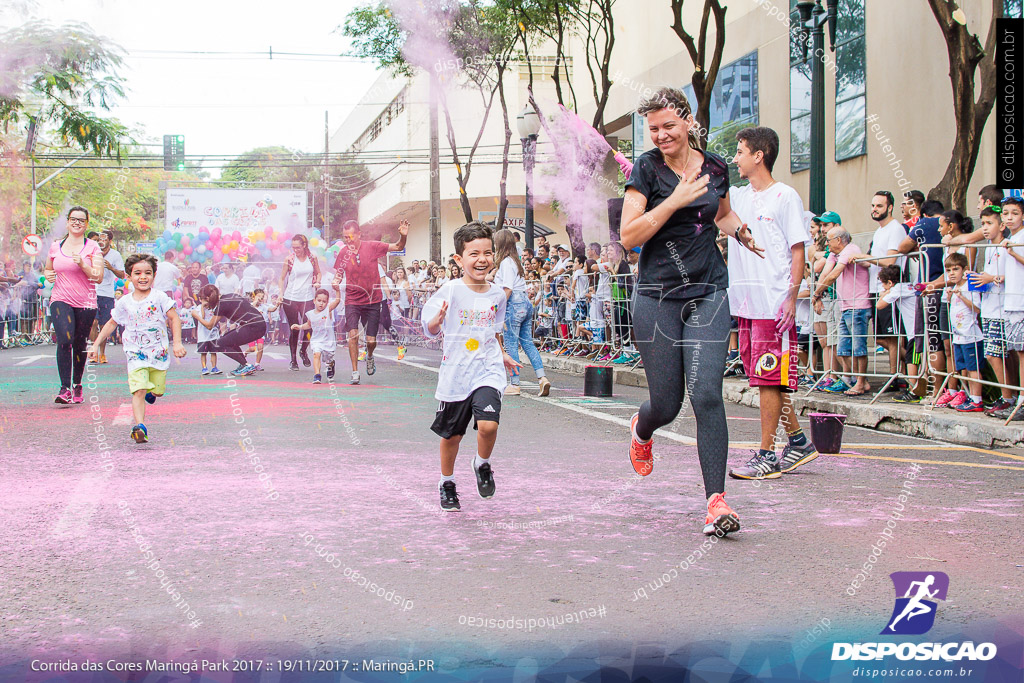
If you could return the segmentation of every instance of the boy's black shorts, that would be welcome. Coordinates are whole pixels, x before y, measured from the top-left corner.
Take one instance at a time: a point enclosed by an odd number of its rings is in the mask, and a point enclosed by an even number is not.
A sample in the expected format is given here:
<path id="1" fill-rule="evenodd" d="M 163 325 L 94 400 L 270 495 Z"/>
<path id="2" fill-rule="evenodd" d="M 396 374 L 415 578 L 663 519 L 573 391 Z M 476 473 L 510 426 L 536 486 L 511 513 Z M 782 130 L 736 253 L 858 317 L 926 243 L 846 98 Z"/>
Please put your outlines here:
<path id="1" fill-rule="evenodd" d="M 480 420 L 499 422 L 501 407 L 501 393 L 492 387 L 485 386 L 475 389 L 470 396 L 459 402 L 440 402 L 431 430 L 442 438 L 447 439 L 457 435 L 465 435 L 470 419 L 474 419 L 474 429 L 477 429 L 477 424 Z"/>

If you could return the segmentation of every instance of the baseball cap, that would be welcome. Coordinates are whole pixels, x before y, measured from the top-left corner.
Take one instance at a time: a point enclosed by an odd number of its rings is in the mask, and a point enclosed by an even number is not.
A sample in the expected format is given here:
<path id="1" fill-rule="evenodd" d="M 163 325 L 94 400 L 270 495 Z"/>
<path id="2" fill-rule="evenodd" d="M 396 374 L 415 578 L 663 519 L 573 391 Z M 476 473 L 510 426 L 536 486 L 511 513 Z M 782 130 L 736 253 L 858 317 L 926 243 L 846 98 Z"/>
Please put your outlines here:
<path id="1" fill-rule="evenodd" d="M 834 211 L 825 211 L 819 218 L 822 223 L 828 223 L 840 225 L 842 224 L 840 215 Z"/>
<path id="2" fill-rule="evenodd" d="M 560 244 L 556 246 L 556 251 L 560 250 L 564 250 L 569 251 L 569 249 L 565 244 Z"/>

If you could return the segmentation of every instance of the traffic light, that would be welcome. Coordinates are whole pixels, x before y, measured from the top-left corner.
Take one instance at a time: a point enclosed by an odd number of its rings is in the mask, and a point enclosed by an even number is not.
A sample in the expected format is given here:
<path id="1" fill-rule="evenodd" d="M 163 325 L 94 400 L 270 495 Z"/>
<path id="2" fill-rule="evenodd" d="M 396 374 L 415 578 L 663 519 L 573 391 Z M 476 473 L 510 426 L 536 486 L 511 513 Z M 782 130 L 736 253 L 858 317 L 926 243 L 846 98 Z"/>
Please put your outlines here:
<path id="1" fill-rule="evenodd" d="M 164 135 L 163 139 L 164 149 L 164 170 L 173 171 L 183 171 L 185 167 L 184 135 Z"/>

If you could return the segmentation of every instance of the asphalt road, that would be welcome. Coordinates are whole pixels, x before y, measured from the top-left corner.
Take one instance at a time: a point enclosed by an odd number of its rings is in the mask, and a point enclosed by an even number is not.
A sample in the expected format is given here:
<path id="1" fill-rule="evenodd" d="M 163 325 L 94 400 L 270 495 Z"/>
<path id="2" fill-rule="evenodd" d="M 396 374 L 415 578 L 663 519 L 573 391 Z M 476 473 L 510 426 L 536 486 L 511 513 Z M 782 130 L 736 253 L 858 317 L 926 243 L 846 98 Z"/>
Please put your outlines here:
<path id="1" fill-rule="evenodd" d="M 654 443 L 658 461 L 651 477 L 636 478 L 628 461 L 626 423 L 647 391 L 617 386 L 612 400 L 582 397 L 582 379 L 555 374 L 552 397 L 506 397 L 493 461 L 498 494 L 488 501 L 477 498 L 471 469 L 472 439 L 467 437 L 456 470 L 463 512 L 444 515 L 437 510 L 438 440 L 431 432 L 438 353 L 414 347 L 400 363 L 392 346 L 380 349 L 377 374 L 359 385 L 310 385 L 312 371 L 289 372 L 280 346 L 262 374 L 237 380 L 200 377 L 194 349 L 168 373 L 168 392 L 146 417 L 152 442 L 139 446 L 128 438 L 130 413 L 124 365 L 116 346 L 108 366 L 90 366 L 85 406 L 55 406 L 56 372 L 52 347 L 0 351 L 0 440 L 4 462 L 0 503 L 0 679 L 21 680 L 31 660 L 252 658 L 426 658 L 456 677 L 502 664 L 528 673 L 551 663 L 614 656 L 650 657 L 697 642 L 719 643 L 737 661 L 766 643 L 787 643 L 798 661 L 830 640 L 877 638 L 894 605 L 890 571 L 943 571 L 952 583 L 929 639 L 1000 630 L 1020 641 L 1024 587 L 1020 531 L 1024 517 L 1024 452 L 977 449 L 847 427 L 842 454 L 819 458 L 792 474 L 766 483 L 727 481 L 727 498 L 742 520 L 741 532 L 708 546 L 700 533 L 705 507 L 690 408 Z M 729 404 L 730 466 L 745 461 L 759 433 L 756 410 Z M 882 539 L 888 539 L 861 580 L 856 576 Z M 894 518 L 901 490 L 909 492 L 901 517 Z M 337 378 L 347 379 L 347 361 L 341 361 Z"/>

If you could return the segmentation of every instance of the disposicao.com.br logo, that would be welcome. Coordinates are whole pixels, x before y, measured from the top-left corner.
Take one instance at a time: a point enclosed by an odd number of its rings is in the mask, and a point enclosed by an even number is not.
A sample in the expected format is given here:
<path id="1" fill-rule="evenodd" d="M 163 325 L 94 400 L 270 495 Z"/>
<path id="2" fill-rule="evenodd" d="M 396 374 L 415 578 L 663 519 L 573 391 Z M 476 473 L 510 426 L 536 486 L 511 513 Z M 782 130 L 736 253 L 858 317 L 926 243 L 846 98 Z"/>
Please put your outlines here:
<path id="1" fill-rule="evenodd" d="M 920 635 L 930 630 L 934 624 L 938 604 L 935 600 L 946 600 L 950 579 L 944 572 L 894 572 L 890 576 L 893 582 L 896 597 L 893 611 L 880 635 Z M 992 643 L 976 643 L 968 642 L 937 643 L 933 642 L 917 643 L 906 642 L 900 643 L 834 643 L 831 660 L 880 660 L 892 655 L 901 660 L 986 661 L 995 658 L 998 648 Z"/>

